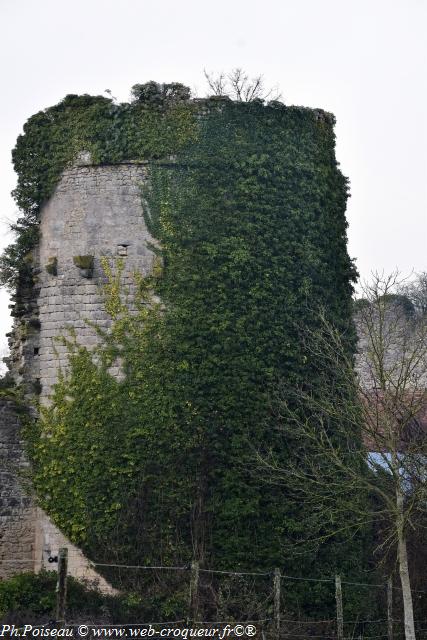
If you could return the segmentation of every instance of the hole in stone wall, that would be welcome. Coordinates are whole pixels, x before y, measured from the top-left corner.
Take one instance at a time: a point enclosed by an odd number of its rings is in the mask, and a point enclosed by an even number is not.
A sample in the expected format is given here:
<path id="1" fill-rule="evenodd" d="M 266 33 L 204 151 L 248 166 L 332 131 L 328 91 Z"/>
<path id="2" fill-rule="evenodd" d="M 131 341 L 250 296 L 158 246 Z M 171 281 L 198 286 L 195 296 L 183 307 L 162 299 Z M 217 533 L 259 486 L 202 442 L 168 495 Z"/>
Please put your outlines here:
<path id="1" fill-rule="evenodd" d="M 36 378 L 34 382 L 33 383 L 33 390 L 36 395 L 40 395 L 42 391 L 42 386 L 40 378 Z"/>
<path id="2" fill-rule="evenodd" d="M 73 256 L 73 261 L 75 265 L 79 268 L 81 276 L 88 279 L 92 278 L 93 274 L 94 266 L 94 255 L 80 255 L 78 256 Z"/>
<path id="3" fill-rule="evenodd" d="M 117 246 L 117 250 L 116 252 L 118 256 L 127 256 L 127 251 L 128 245 L 124 244 L 120 244 L 118 245 Z"/>
<path id="4" fill-rule="evenodd" d="M 39 347 L 34 347 L 34 355 L 38 355 L 39 353 Z"/>
<path id="5" fill-rule="evenodd" d="M 58 273 L 58 262 L 57 257 L 53 256 L 49 258 L 48 262 L 45 267 L 47 272 L 51 275 L 56 276 Z"/>

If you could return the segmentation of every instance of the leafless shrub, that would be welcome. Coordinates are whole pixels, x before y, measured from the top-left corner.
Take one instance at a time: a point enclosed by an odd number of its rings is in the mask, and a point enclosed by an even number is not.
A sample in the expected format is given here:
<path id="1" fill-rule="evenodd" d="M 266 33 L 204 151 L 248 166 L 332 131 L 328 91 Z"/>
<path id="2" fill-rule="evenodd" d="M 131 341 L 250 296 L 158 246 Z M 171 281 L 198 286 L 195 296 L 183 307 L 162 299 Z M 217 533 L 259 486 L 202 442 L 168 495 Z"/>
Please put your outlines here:
<path id="1" fill-rule="evenodd" d="M 240 102 L 252 102 L 255 100 L 260 100 L 264 101 L 268 100 L 275 101 L 280 100 L 281 95 L 276 86 L 268 90 L 265 86 L 263 76 L 259 75 L 253 78 L 249 78 L 248 74 L 241 68 L 236 68 L 228 73 L 221 72 L 215 75 L 204 70 L 204 75 L 210 90 L 215 96 L 224 96 Z"/>

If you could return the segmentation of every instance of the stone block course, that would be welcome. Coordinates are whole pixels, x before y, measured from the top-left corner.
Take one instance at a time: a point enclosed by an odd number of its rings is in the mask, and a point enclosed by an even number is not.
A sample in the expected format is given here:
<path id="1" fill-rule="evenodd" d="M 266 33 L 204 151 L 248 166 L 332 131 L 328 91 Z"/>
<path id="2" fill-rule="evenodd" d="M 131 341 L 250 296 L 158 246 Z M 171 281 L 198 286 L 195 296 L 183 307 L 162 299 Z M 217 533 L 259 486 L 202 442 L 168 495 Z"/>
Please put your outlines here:
<path id="1" fill-rule="evenodd" d="M 100 263 L 102 256 L 117 257 L 119 245 L 125 247 L 123 282 L 131 291 L 134 285 L 133 272 L 147 273 L 152 265 L 152 255 L 146 245 L 150 238 L 144 223 L 140 194 L 141 184 L 146 179 L 147 169 L 145 165 L 131 164 L 122 164 L 115 166 L 76 166 L 65 171 L 52 197 L 43 209 L 41 217 L 41 238 L 39 250 L 39 260 L 42 267 L 54 256 L 58 261 L 58 276 L 52 276 L 42 268 L 40 276 L 40 293 L 38 301 L 40 323 L 40 351 L 42 355 L 40 377 L 43 386 L 42 399 L 47 400 L 54 377 L 51 370 L 59 364 L 65 364 L 65 359 L 57 357 L 65 354 L 65 349 L 55 345 L 55 338 L 67 334 L 67 328 L 74 328 L 81 343 L 91 347 L 99 340 L 93 328 L 88 327 L 86 321 L 99 323 L 102 328 L 109 328 L 109 319 L 103 308 L 101 288 L 106 279 Z M 94 255 L 93 279 L 84 279 L 72 259 L 79 255 Z M 44 371 L 50 371 L 45 378 Z"/>
<path id="2" fill-rule="evenodd" d="M 21 571 L 31 571 L 34 566 L 35 542 L 35 511 L 32 501 L 31 496 L 27 494 L 19 480 L 20 475 L 27 465 L 24 456 L 20 433 L 21 426 L 16 407 L 14 401 L 0 396 L 0 545 L 0 578 L 6 578 Z"/>

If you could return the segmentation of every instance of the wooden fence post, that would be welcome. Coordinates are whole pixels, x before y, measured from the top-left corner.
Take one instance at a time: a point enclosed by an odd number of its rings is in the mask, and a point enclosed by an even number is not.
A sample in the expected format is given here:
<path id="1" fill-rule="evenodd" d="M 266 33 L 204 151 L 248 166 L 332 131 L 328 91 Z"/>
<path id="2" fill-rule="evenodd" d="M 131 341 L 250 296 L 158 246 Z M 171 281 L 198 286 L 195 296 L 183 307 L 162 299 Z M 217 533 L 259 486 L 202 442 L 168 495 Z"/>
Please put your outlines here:
<path id="1" fill-rule="evenodd" d="M 343 640 L 344 633 L 343 632 L 343 609 L 342 590 L 341 579 L 339 575 L 335 575 L 335 588 L 336 604 L 337 626 L 337 640 Z"/>
<path id="2" fill-rule="evenodd" d="M 393 640 L 393 583 L 391 575 L 387 582 L 387 624 L 388 640 Z"/>
<path id="3" fill-rule="evenodd" d="M 274 622 L 275 636 L 276 640 L 279 640 L 280 636 L 280 628 L 281 606 L 281 574 L 279 568 L 274 568 L 273 579 L 274 603 Z"/>
<path id="4" fill-rule="evenodd" d="M 198 561 L 193 561 L 191 565 L 190 589 L 189 606 L 189 621 L 196 622 L 198 621 L 199 613 L 199 580 L 200 566 Z"/>
<path id="5" fill-rule="evenodd" d="M 58 568 L 57 585 L 56 589 L 57 593 L 56 614 L 56 621 L 59 626 L 65 626 L 66 596 L 67 598 L 67 580 L 68 558 L 68 548 L 60 548 L 58 556 Z"/>

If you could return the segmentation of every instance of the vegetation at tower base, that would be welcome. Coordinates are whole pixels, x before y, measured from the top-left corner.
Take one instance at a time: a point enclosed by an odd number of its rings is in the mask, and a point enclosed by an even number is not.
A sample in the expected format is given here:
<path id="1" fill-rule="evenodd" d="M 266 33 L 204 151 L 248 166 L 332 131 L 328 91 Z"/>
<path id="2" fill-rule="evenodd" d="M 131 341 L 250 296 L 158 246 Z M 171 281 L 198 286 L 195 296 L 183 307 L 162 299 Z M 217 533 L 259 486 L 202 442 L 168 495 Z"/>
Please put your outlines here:
<path id="1" fill-rule="evenodd" d="M 42 571 L 37 574 L 31 573 L 22 573 L 13 577 L 0 582 L 0 619 L 3 624 L 14 624 L 23 628 L 26 624 L 47 626 L 56 624 L 52 619 L 56 606 L 57 595 L 56 591 L 57 579 L 57 571 Z M 141 599 L 134 596 L 101 594 L 93 585 L 85 584 L 68 575 L 67 586 L 67 621 L 96 623 L 111 624 L 123 622 L 124 618 L 128 622 L 140 622 L 145 612 Z M 4 638 L 7 630 L 3 629 Z"/>
<path id="2" fill-rule="evenodd" d="M 296 324 L 311 325 L 315 320 L 310 309 L 322 304 L 331 322 L 348 335 L 348 351 L 354 350 L 355 337 L 351 319 L 351 294 L 355 271 L 347 254 L 345 210 L 348 186 L 335 161 L 332 116 L 308 109 L 221 100 L 203 106 L 183 100 L 160 109 L 137 103 L 117 107 L 101 98 L 73 98 L 75 106 L 53 108 L 65 111 L 74 150 L 89 149 L 97 163 L 130 158 L 175 156 L 176 164 L 168 169 L 152 162 L 150 187 L 143 192 L 148 227 L 160 246 L 157 266 L 150 277 L 141 280 L 137 314 L 130 314 L 120 299 L 120 265 L 103 264 L 111 279 L 106 292 L 106 307 L 113 319 L 113 330 L 99 349 L 96 363 L 89 352 L 70 341 L 70 374 L 60 379 L 49 408 L 42 409 L 40 421 L 27 430 L 39 501 L 65 533 L 93 559 L 138 564 L 186 565 L 196 556 L 206 567 L 260 570 L 280 566 L 305 576 L 333 575 L 336 569 L 348 576 L 358 576 L 366 568 L 364 539 L 335 539 L 299 558 L 289 549 L 312 521 L 302 505 L 297 509 L 278 488 L 262 483 L 254 470 L 254 453 L 260 445 L 273 447 L 285 460 L 291 453 L 278 438 L 270 397 L 279 380 L 292 387 L 310 381 L 314 389 L 320 372 L 301 346 Z M 177 573 L 160 580 L 132 575 L 163 616 L 180 613 L 187 599 L 187 584 Z M 288 606 L 315 614 L 332 612 L 333 594 L 329 584 L 300 585 L 287 595 Z M 20 183 L 22 199 L 27 185 L 35 185 L 47 197 L 66 160 L 60 155 L 43 173 L 34 159 L 33 180 Z M 214 583 L 216 603 L 204 583 L 204 596 L 218 612 L 227 588 Z M 77 124 L 87 133 L 88 112 L 96 125 L 96 139 L 73 137 Z M 126 376 L 121 380 L 111 378 L 108 367 L 119 356 Z M 121 584 L 130 578 L 112 573 L 107 576 Z M 361 605 L 359 592 L 355 598 L 348 597 L 347 606 Z M 38 146 L 23 137 L 19 150 L 30 144 Z M 251 597 L 240 584 L 241 598 Z M 115 125 L 110 113 L 119 113 Z M 52 137 L 51 151 L 57 153 Z"/>

